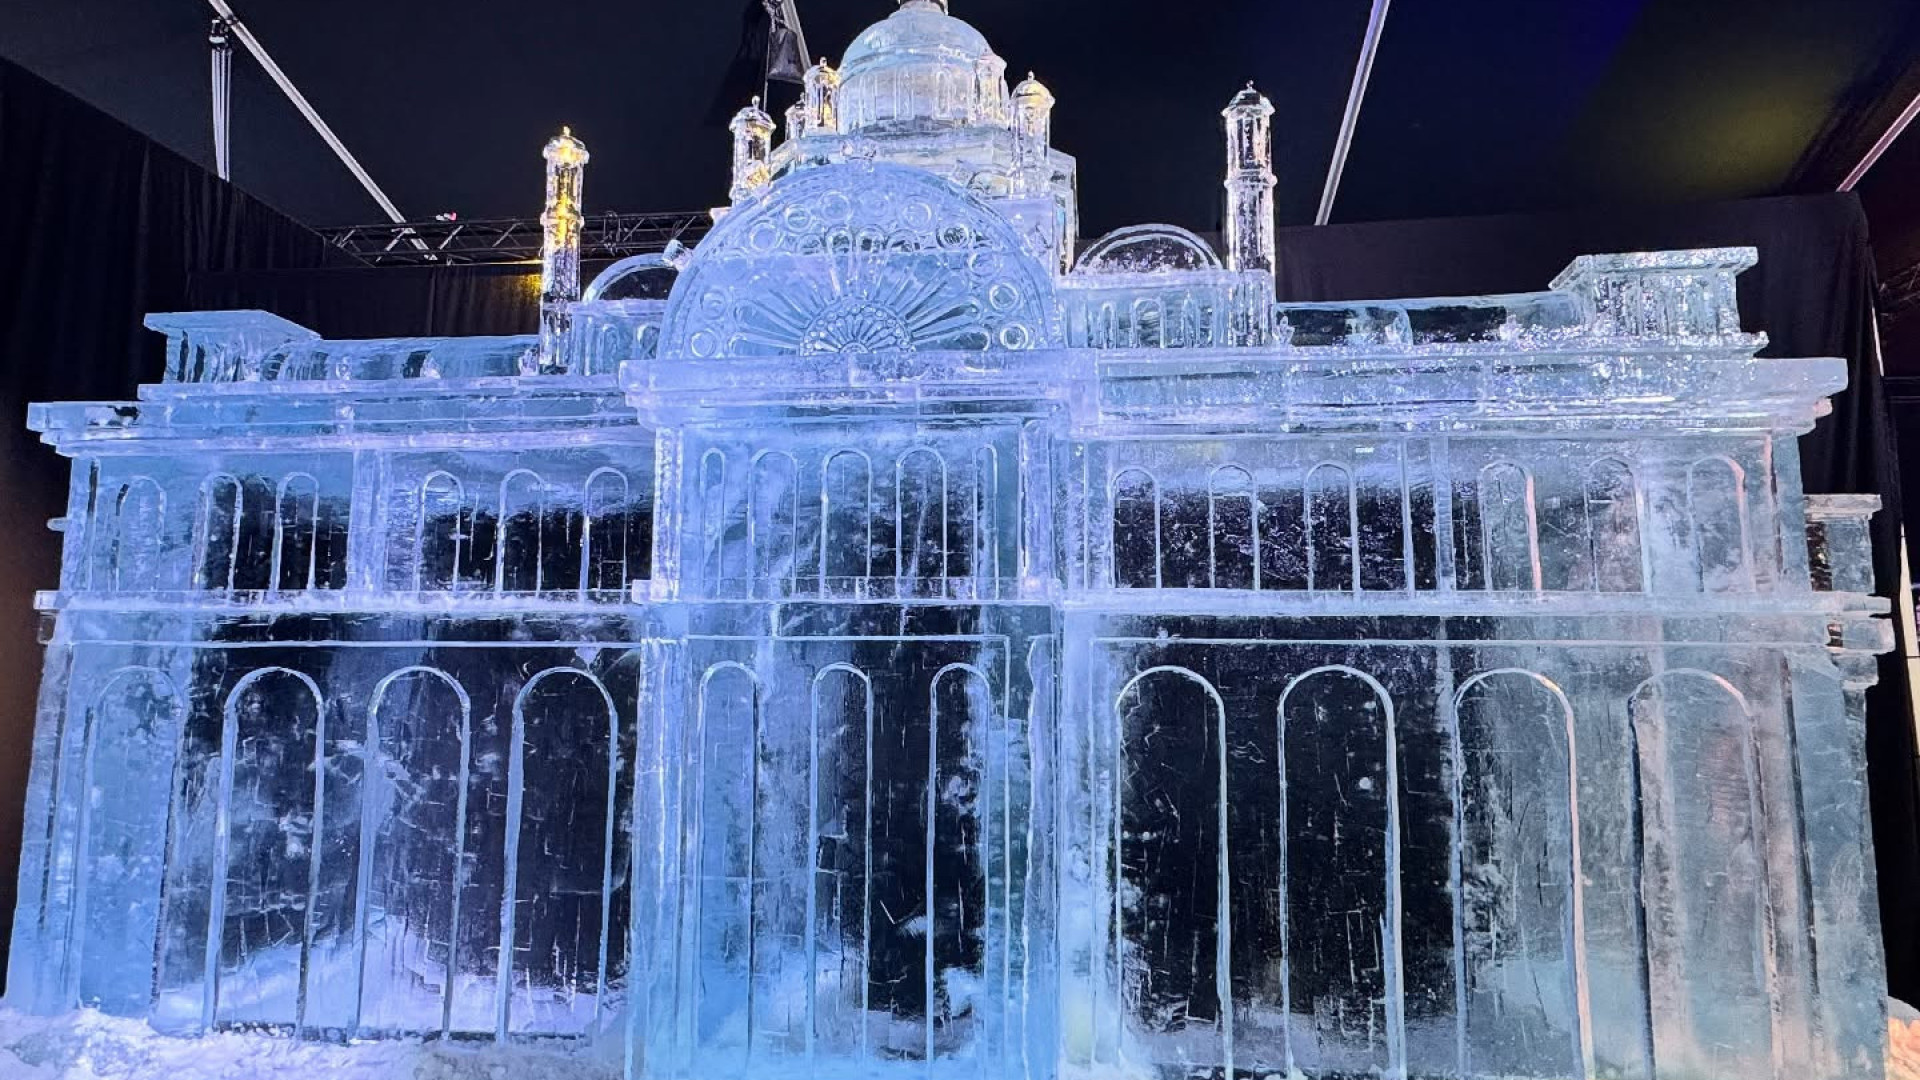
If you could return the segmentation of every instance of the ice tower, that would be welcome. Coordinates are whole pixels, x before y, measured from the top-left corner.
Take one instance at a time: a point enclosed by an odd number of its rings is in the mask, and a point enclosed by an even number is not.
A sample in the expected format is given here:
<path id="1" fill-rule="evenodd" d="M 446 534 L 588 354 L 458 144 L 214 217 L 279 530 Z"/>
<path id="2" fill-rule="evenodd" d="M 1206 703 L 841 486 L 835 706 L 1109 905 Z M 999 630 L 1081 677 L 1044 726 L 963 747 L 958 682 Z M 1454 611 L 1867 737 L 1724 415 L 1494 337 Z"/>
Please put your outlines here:
<path id="1" fill-rule="evenodd" d="M 1274 304 L 1270 104 L 1250 89 L 1226 109 L 1227 257 L 1185 229 L 1147 224 L 1078 245 L 1075 160 L 1050 146 L 1053 95 L 1035 78 L 1008 90 L 1005 62 L 940 0 L 909 0 L 809 76 L 782 140 L 757 104 L 738 119 L 729 203 L 696 251 L 621 262 L 574 298 L 581 144 L 552 143 L 542 337 L 331 341 L 263 312 L 156 315 L 168 368 L 135 402 L 36 405 L 30 422 L 75 463 L 39 716 L 10 994 L 37 1011 L 92 1005 L 185 1036 L 244 1024 L 315 1038 L 566 1039 L 619 1056 L 634 1079 L 1396 1077 L 1852 1080 L 1879 1072 L 1883 987 L 1862 774 L 1862 695 L 1890 635 L 1867 573 L 1869 497 L 1804 496 L 1795 441 L 1845 379 L 1839 360 L 1760 359 L 1733 301 L 1750 249 L 1584 256 L 1541 293 L 1355 304 Z"/>

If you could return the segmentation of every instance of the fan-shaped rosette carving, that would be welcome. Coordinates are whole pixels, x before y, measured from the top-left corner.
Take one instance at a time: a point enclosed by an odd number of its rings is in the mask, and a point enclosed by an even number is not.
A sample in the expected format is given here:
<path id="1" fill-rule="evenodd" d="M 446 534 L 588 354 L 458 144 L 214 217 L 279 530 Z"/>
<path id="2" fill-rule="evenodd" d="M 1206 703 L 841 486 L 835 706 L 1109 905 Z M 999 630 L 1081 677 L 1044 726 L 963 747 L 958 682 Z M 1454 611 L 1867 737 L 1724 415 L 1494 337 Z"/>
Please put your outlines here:
<path id="1" fill-rule="evenodd" d="M 1020 350 L 1043 347 L 1054 339 L 1051 281 L 1041 264 L 1025 252 L 1013 227 L 961 188 L 923 171 L 896 166 L 859 164 L 818 168 L 780 182 L 759 201 L 729 214 L 701 246 L 670 300 L 663 337 L 662 357 L 700 359 L 758 356 Z"/>

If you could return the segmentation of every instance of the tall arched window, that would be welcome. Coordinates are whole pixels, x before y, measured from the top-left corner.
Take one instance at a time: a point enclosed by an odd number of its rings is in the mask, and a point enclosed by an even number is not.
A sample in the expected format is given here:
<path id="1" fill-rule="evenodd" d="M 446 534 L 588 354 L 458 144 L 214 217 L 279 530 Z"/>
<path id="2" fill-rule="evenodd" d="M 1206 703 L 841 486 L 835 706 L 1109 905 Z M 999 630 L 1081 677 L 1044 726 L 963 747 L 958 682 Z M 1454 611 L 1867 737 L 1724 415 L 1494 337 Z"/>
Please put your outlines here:
<path id="1" fill-rule="evenodd" d="M 1140 673 L 1122 688 L 1114 701 L 1120 757 L 1117 851 L 1119 880 L 1114 917 L 1122 973 L 1122 1008 L 1130 1039 L 1149 1049 L 1154 1060 L 1182 1065 L 1188 1072 L 1234 1076 L 1234 1003 L 1229 972 L 1233 955 L 1226 781 L 1228 756 L 1225 704 L 1209 680 L 1186 668 L 1164 665 Z"/>
<path id="2" fill-rule="evenodd" d="M 67 936 L 68 1002 L 101 1009 L 112 1015 L 142 1015 L 153 1006 L 160 916 L 153 899 L 164 894 L 165 863 L 157 854 L 171 851 L 169 826 L 174 774 L 184 722 L 183 702 L 171 677 L 155 667 L 128 667 L 107 675 L 85 712 L 78 795 L 64 797 L 55 779 L 54 803 L 77 809 L 71 881 L 72 933 Z"/>
<path id="3" fill-rule="evenodd" d="M 501 482 L 495 544 L 495 591 L 503 593 L 530 593 L 539 591 L 542 585 L 544 522 L 547 506 L 547 485 L 540 475 L 530 470 L 520 469 L 508 474 Z"/>
<path id="4" fill-rule="evenodd" d="M 1111 556 L 1113 568 L 1113 583 L 1116 588 L 1156 589 L 1162 587 L 1162 512 L 1158 483 L 1152 474 L 1141 468 L 1128 468 L 1114 478 L 1111 491 L 1112 510 Z"/>
<path id="5" fill-rule="evenodd" d="M 1523 468 L 1510 462 L 1498 462 L 1484 466 L 1479 475 L 1481 541 L 1487 589 L 1498 591 L 1537 591 L 1543 586 L 1533 477 Z"/>
<path id="6" fill-rule="evenodd" d="M 1282 1009 L 1287 1018 L 1285 1065 L 1310 1074 L 1399 1075 L 1404 1069 L 1404 1025 L 1398 939 L 1402 929 L 1398 881 L 1400 792 L 1394 709 L 1384 689 L 1372 676 L 1338 665 L 1311 669 L 1290 681 L 1278 705 L 1284 855 L 1281 920 L 1289 964 Z"/>
<path id="7" fill-rule="evenodd" d="M 1688 468 L 1686 492 L 1691 544 L 1697 561 L 1700 588 L 1706 592 L 1750 592 L 1754 587 L 1748 527 L 1745 471 L 1731 459 L 1715 456 L 1698 460 Z"/>
<path id="8" fill-rule="evenodd" d="M 1208 496 L 1208 531 L 1209 587 L 1228 589 L 1259 589 L 1261 572 L 1260 501 L 1252 476 L 1245 468 L 1237 465 L 1221 465 L 1210 474 Z"/>
<path id="9" fill-rule="evenodd" d="M 416 589 L 430 591 L 453 590 L 459 587 L 466 558 L 472 539 L 465 493 L 459 480 L 447 472 L 435 471 L 427 476 L 422 485 L 417 518 L 418 540 L 415 563 Z"/>
<path id="10" fill-rule="evenodd" d="M 832 973 L 824 978 L 806 980 L 809 1016 L 813 1025 L 809 1038 L 819 1054 L 866 1057 L 871 1048 L 870 1012 L 871 946 L 875 913 L 873 901 L 874 855 L 869 841 L 874 829 L 874 695 L 870 677 L 851 665 L 836 663 L 819 670 L 811 686 L 808 830 L 812 885 L 807 898 L 807 971 Z"/>
<path id="11" fill-rule="evenodd" d="M 856 595 L 873 575 L 874 553 L 874 501 L 872 463 L 862 451 L 846 449 L 829 454 L 823 466 L 821 500 L 822 533 L 820 559 L 823 594 L 831 596 Z"/>
<path id="12" fill-rule="evenodd" d="M 420 1034 L 451 1031 L 455 990 L 493 973 L 463 968 L 457 944 L 471 931 L 461 923 L 484 916 L 460 909 L 467 881 L 468 787 L 471 767 L 472 707 L 464 687 L 444 671 L 429 667 L 410 667 L 386 675 L 375 687 L 369 704 L 361 795 L 359 860 L 355 898 L 356 1013 L 352 1029 L 360 1032 Z"/>
<path id="13" fill-rule="evenodd" d="M 281 592 L 298 592 L 312 590 L 318 586 L 317 563 L 319 543 L 320 494 L 317 480 L 311 474 L 296 472 L 286 477 L 280 485 L 276 501 L 276 516 L 270 578 L 270 587 Z"/>
<path id="14" fill-rule="evenodd" d="M 1645 940 L 1654 1070 L 1663 1075 L 1773 1076 L 1781 1037 L 1774 1010 L 1778 997 L 1772 882 L 1764 838 L 1766 814 L 1751 710 L 1744 696 L 1726 679 L 1703 670 L 1670 670 L 1642 684 L 1627 700 L 1635 754 Z"/>
<path id="15" fill-rule="evenodd" d="M 624 474 L 612 468 L 602 468 L 595 471 L 586 482 L 583 504 L 584 516 L 580 586 L 583 597 L 616 598 L 624 593 L 632 577 L 629 551 L 632 508 L 629 482 Z"/>
<path id="16" fill-rule="evenodd" d="M 244 519 L 244 489 L 240 480 L 230 474 L 217 474 L 204 481 L 201 487 L 195 537 L 195 586 L 200 589 L 230 593 L 235 589 L 242 546 L 241 535 Z"/>
<path id="17" fill-rule="evenodd" d="M 313 678 L 283 667 L 255 670 L 236 683 L 225 701 L 219 759 L 213 887 L 208 912 L 203 1020 L 209 1027 L 254 1024 L 305 1027 L 313 937 L 314 883 L 319 880 L 327 771 L 321 764 L 327 747 L 323 695 Z M 292 979 L 270 980 L 258 977 L 266 966 L 301 973 Z"/>
<path id="18" fill-rule="evenodd" d="M 755 456 L 752 465 L 749 492 L 749 526 L 753 561 L 750 582 L 753 595 L 768 598 L 784 598 L 793 594 L 799 570 L 799 483 L 797 462 L 793 456 L 783 451 L 765 451 Z"/>
<path id="19" fill-rule="evenodd" d="M 753 1045 L 755 1006 L 755 870 L 759 864 L 754 827 L 760 799 L 761 689 L 758 678 L 742 664 L 729 662 L 712 665 L 702 677 L 692 746 L 685 846 L 694 904 L 702 916 L 691 930 L 691 965 L 699 975 L 691 994 L 691 1033 L 707 1068 L 744 1067 Z"/>
<path id="20" fill-rule="evenodd" d="M 622 944 L 609 940 L 616 831 L 618 716 L 611 694 L 596 676 L 574 667 L 543 670 L 527 682 L 515 701 L 509 767 L 504 896 L 496 990 L 496 1034 L 579 1035 L 596 1030 L 605 1003 L 609 950 Z"/>
<path id="21" fill-rule="evenodd" d="M 106 588 L 117 592 L 149 591 L 158 587 L 166 525 L 166 495 L 157 483 L 147 476 L 135 476 L 122 487 L 114 503 L 112 519 L 103 523 L 108 546 L 105 562 Z"/>
<path id="22" fill-rule="evenodd" d="M 1556 684 L 1533 671 L 1504 669 L 1479 674 L 1463 683 L 1455 698 L 1458 777 L 1455 794 L 1456 880 L 1453 890 L 1464 975 L 1462 1008 L 1468 1058 L 1460 1067 L 1468 1074 L 1535 1077 L 1587 1075 L 1592 1048 L 1585 1022 L 1586 946 L 1582 908 L 1575 727 L 1571 704 Z"/>
<path id="23" fill-rule="evenodd" d="M 908 451 L 897 461 L 895 484 L 896 585 L 901 596 L 942 596 L 949 573 L 948 522 L 949 479 L 945 458 L 932 448 L 923 447 Z"/>
<path id="24" fill-rule="evenodd" d="M 1359 591 L 1358 531 L 1358 511 L 1352 474 L 1346 467 L 1332 463 L 1320 463 L 1307 472 L 1305 483 L 1307 566 L 1309 589 L 1328 591 Z"/>
<path id="25" fill-rule="evenodd" d="M 1592 463 L 1586 470 L 1584 489 L 1584 509 L 1593 588 L 1601 592 L 1640 592 L 1644 587 L 1643 559 L 1638 488 L 1633 471 L 1624 461 L 1604 458 Z"/>

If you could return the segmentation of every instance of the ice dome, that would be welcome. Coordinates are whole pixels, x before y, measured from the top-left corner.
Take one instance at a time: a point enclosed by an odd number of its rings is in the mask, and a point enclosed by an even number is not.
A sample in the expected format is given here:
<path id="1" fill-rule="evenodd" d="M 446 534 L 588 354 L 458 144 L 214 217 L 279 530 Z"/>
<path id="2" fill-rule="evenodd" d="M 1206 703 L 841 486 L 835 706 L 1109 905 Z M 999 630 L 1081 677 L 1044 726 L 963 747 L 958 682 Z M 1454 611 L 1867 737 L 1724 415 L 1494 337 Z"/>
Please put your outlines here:
<path id="1" fill-rule="evenodd" d="M 1006 113 L 1005 63 L 992 50 L 985 37 L 970 24 L 949 14 L 945 0 L 906 0 L 892 15 L 865 30 L 855 39 L 843 58 L 840 96 L 841 128 L 844 133 L 928 132 L 978 124 L 1004 124 Z"/>

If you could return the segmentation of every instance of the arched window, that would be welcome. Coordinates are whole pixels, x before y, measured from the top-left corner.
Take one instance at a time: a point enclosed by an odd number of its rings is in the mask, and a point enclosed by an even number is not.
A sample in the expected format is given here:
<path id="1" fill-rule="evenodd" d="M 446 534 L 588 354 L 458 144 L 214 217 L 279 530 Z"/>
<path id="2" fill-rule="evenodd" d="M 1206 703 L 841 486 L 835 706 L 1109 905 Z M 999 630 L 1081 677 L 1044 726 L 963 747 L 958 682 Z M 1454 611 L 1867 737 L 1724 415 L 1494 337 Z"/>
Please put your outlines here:
<path id="1" fill-rule="evenodd" d="M 948 546 L 948 470 L 944 457 L 935 449 L 923 447 L 906 452 L 896 465 L 895 506 L 896 570 L 898 593 L 903 596 L 942 596 L 949 573 Z"/>
<path id="2" fill-rule="evenodd" d="M 1534 672 L 1504 668 L 1477 675 L 1462 685 L 1455 698 L 1458 774 L 1454 831 L 1459 840 L 1452 893 L 1463 935 L 1465 1047 L 1470 1057 L 1460 1068 L 1471 1075 L 1532 1076 L 1585 1075 L 1591 1036 L 1585 1024 L 1586 946 L 1582 908 L 1575 724 L 1571 705 L 1557 684 Z"/>
<path id="3" fill-rule="evenodd" d="M 1286 1015 L 1285 1064 L 1308 1074 L 1399 1075 L 1405 1063 L 1395 1058 L 1404 1045 L 1399 937 L 1402 927 L 1399 893 L 1399 778 L 1394 709 L 1383 687 L 1373 678 L 1348 666 L 1314 668 L 1294 678 L 1281 695 L 1278 714 L 1282 801 L 1283 884 L 1280 917 L 1289 965 L 1281 1011 Z"/>
<path id="4" fill-rule="evenodd" d="M 965 562 L 964 566 L 954 568 L 955 574 L 971 577 L 976 597 L 990 598 L 1001 573 L 1000 555 L 997 530 L 1000 483 L 998 454 L 993 446 L 982 446 L 973 452 L 970 497 L 961 517 L 956 522 L 957 530 L 966 537 L 965 542 L 956 545 L 956 551 Z"/>
<path id="5" fill-rule="evenodd" d="M 612 468 L 601 468 L 589 475 L 584 492 L 584 516 L 580 586 L 583 597 L 617 598 L 623 595 L 631 580 L 629 550 L 632 508 L 629 482 L 624 474 Z"/>
<path id="6" fill-rule="evenodd" d="M 203 1021 L 209 1026 L 262 1025 L 306 1026 L 307 986 L 313 942 L 314 883 L 319 880 L 328 770 L 321 766 L 327 747 L 323 695 L 311 676 L 276 666 L 255 671 L 242 678 L 229 693 L 224 710 L 219 761 L 213 886 L 209 905 Z M 277 981 L 258 978 L 260 966 L 279 963 L 301 976 Z"/>
<path id="7" fill-rule="evenodd" d="M 166 525 L 166 497 L 159 485 L 149 477 L 135 476 L 122 487 L 115 501 L 112 518 L 103 523 L 108 545 L 105 566 L 106 588 L 116 592 L 148 591 L 158 587 Z"/>
<path id="8" fill-rule="evenodd" d="M 496 992 L 496 1034 L 580 1035 L 597 1029 L 606 992 L 609 950 L 622 945 L 609 939 L 616 832 L 617 754 L 620 721 L 611 695 L 597 677 L 574 667 L 543 670 L 528 681 L 516 699 L 509 766 L 504 895 Z"/>
<path id="9" fill-rule="evenodd" d="M 1352 473 L 1342 465 L 1321 462 L 1306 474 L 1305 492 L 1308 587 L 1313 590 L 1334 591 L 1359 591 L 1357 546 L 1358 518 Z"/>
<path id="10" fill-rule="evenodd" d="M 1128 468 L 1114 478 L 1111 493 L 1113 512 L 1111 543 L 1113 583 L 1116 588 L 1162 588 L 1162 513 L 1158 483 L 1152 474 L 1141 468 Z"/>
<path id="11" fill-rule="evenodd" d="M 725 662 L 710 667 L 702 677 L 693 740 L 685 848 L 699 922 L 691 930 L 692 969 L 700 973 L 690 1000 L 693 1044 L 699 1046 L 706 1069 L 745 1066 L 754 1039 L 749 1018 L 755 1015 L 755 873 L 758 863 L 754 825 L 760 801 L 761 689 L 757 676 L 739 663 Z"/>
<path id="12" fill-rule="evenodd" d="M 532 593 L 540 590 L 543 559 L 544 522 L 547 505 L 547 485 L 538 474 L 521 468 L 510 473 L 501 482 L 495 544 L 495 591 L 502 593 Z"/>
<path id="13" fill-rule="evenodd" d="M 1773 900 L 1765 839 L 1766 819 L 1752 713 L 1744 696 L 1727 679 L 1701 670 L 1670 670 L 1642 684 L 1627 700 L 1635 759 L 1642 896 L 1646 897 L 1644 936 L 1655 1070 L 1666 1075 L 1773 1076 L 1781 1034 L 1776 1028 L 1777 979 Z"/>
<path id="14" fill-rule="evenodd" d="M 217 474 L 204 481 L 201 487 L 195 539 L 195 585 L 198 589 L 231 593 L 235 589 L 242 546 L 241 535 L 244 519 L 244 487 L 237 478 L 228 474 Z"/>
<path id="15" fill-rule="evenodd" d="M 355 893 L 355 969 L 359 981 L 353 1030 L 370 1033 L 448 1033 L 456 990 L 494 973 L 461 966 L 459 943 L 472 931 L 462 924 L 485 916 L 460 908 L 468 877 L 468 786 L 471 770 L 472 706 L 460 682 L 436 667 L 410 667 L 386 675 L 375 687 L 369 704 L 361 794 L 359 863 Z"/>
<path id="16" fill-rule="evenodd" d="M 171 677 L 155 667 L 128 667 L 108 674 L 86 710 L 77 796 L 60 790 L 58 777 L 52 799 L 62 812 L 76 808 L 71 893 L 73 932 L 67 937 L 70 1003 L 101 1009 L 112 1015 L 144 1015 L 152 1006 L 160 925 L 154 898 L 164 894 L 165 861 L 155 855 L 171 851 L 169 827 L 173 783 L 184 725 L 183 702 Z"/>
<path id="17" fill-rule="evenodd" d="M 435 471 L 427 476 L 422 485 L 418 513 L 418 540 L 415 563 L 416 589 L 432 591 L 455 590 L 461 583 L 462 571 L 472 539 L 465 494 L 460 481 L 445 471 Z"/>
<path id="18" fill-rule="evenodd" d="M 798 574 L 799 483 L 797 462 L 792 455 L 781 451 L 765 451 L 753 459 L 749 492 L 749 527 L 753 560 L 751 583 L 753 595 L 768 598 L 783 598 L 793 595 Z"/>
<path id="19" fill-rule="evenodd" d="M 1522 467 L 1505 461 L 1484 466 L 1479 475 L 1481 546 L 1484 560 L 1486 588 L 1496 591 L 1537 591 L 1543 586 L 1533 477 Z"/>
<path id="20" fill-rule="evenodd" d="M 730 595 L 730 580 L 739 580 L 745 569 L 735 565 L 738 559 L 730 557 L 730 532 L 733 504 L 729 489 L 728 457 L 722 450 L 710 449 L 702 456 L 698 481 L 699 511 L 700 564 L 708 596 L 716 597 Z"/>
<path id="21" fill-rule="evenodd" d="M 862 451 L 846 449 L 829 454 L 823 467 L 821 501 L 822 535 L 820 557 L 823 594 L 831 596 L 851 596 L 863 589 L 873 574 L 874 552 L 874 508 L 872 463 Z"/>
<path id="22" fill-rule="evenodd" d="M 1252 476 L 1245 468 L 1237 465 L 1222 465 L 1209 475 L 1208 520 L 1209 587 L 1229 589 L 1259 589 L 1261 572 L 1260 501 Z"/>
<path id="23" fill-rule="evenodd" d="M 1181 1062 L 1190 1069 L 1233 1075 L 1235 1007 L 1229 973 L 1233 953 L 1226 783 L 1228 760 L 1225 705 L 1217 690 L 1203 676 L 1183 667 L 1161 666 L 1139 673 L 1121 689 L 1114 702 L 1121 758 L 1118 852 L 1119 895 L 1114 916 L 1123 980 L 1121 1005 L 1129 1039 L 1154 1050 L 1157 1058 Z"/>
<path id="24" fill-rule="evenodd" d="M 1603 592 L 1640 592 L 1644 587 L 1638 491 L 1635 475 L 1625 462 L 1604 458 L 1591 464 L 1586 471 L 1584 490 L 1584 510 L 1593 589 Z"/>
<path id="25" fill-rule="evenodd" d="M 873 903 L 874 854 L 868 841 L 874 830 L 874 694 L 870 678 L 852 665 L 832 664 L 818 671 L 811 686 L 808 829 L 812 887 L 807 891 L 807 971 L 833 973 L 819 981 L 808 980 L 812 1039 L 819 1054 L 865 1058 L 871 1047 L 870 1015 L 871 945 L 876 914 Z"/>
<path id="26" fill-rule="evenodd" d="M 929 765 L 922 809 L 925 830 L 923 910 L 931 912 L 931 924 L 924 936 L 925 1057 L 931 1061 L 939 1052 L 961 1057 L 983 1039 L 982 1020 L 1004 1006 L 984 1000 L 990 985 L 987 958 L 990 912 L 988 850 L 993 839 L 994 797 L 987 773 L 987 751 L 1000 724 L 991 681 L 978 667 L 952 663 L 935 674 L 929 690 Z"/>
<path id="27" fill-rule="evenodd" d="M 1717 456 L 1696 461 L 1688 470 L 1686 492 L 1691 544 L 1698 565 L 1700 589 L 1706 592 L 1748 592 L 1754 587 L 1749 540 L 1744 469 L 1728 458 Z"/>
<path id="28" fill-rule="evenodd" d="M 281 592 L 309 591 L 317 587 L 317 562 L 319 543 L 320 494 L 317 480 L 309 474 L 296 472 L 282 480 L 276 501 L 277 508 L 270 580 L 271 588 Z"/>

